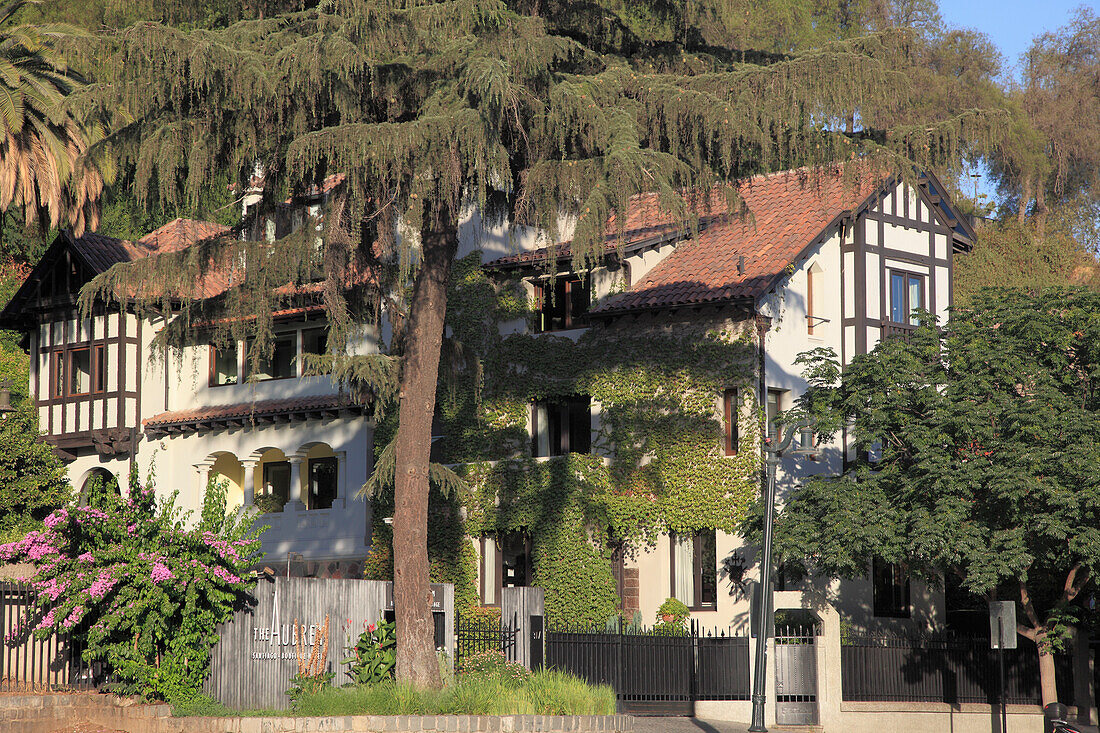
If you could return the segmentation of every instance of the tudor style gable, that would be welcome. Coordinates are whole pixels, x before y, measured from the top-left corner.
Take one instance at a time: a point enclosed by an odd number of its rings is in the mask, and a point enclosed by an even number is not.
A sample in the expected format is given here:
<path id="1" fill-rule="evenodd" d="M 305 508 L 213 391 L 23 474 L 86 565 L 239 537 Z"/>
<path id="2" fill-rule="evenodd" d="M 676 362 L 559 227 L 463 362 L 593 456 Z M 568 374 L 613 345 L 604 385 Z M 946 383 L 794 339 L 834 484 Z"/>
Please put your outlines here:
<path id="1" fill-rule="evenodd" d="M 118 309 L 98 302 L 86 318 L 80 318 L 76 302 L 81 286 L 117 262 L 130 261 L 142 253 L 131 243 L 91 233 L 75 238 L 65 230 L 58 235 L 36 267 L 0 315 L 0 326 L 23 332 L 30 361 L 30 387 L 39 411 L 39 425 L 62 458 L 71 459 L 75 452 L 91 448 L 103 456 L 130 453 L 138 420 L 140 396 L 139 370 L 141 321 Z"/>

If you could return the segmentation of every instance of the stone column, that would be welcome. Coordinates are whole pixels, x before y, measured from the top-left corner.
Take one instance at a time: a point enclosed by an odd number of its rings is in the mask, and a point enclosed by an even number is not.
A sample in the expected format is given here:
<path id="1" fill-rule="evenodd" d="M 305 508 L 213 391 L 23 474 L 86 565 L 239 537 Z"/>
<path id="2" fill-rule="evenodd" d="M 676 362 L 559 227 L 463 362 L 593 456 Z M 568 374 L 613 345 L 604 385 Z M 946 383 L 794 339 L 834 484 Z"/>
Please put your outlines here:
<path id="1" fill-rule="evenodd" d="M 290 481 L 289 500 L 286 508 L 292 511 L 304 511 L 308 500 L 308 483 L 303 483 L 301 475 L 301 466 L 303 462 L 303 458 L 296 455 L 288 457 L 290 468 Z"/>
<path id="2" fill-rule="evenodd" d="M 243 473 L 243 483 L 242 488 L 243 498 L 242 503 L 245 508 L 253 506 L 254 502 L 255 486 L 256 482 L 255 475 L 260 466 L 259 460 L 242 460 Z"/>
<path id="3" fill-rule="evenodd" d="M 201 509 L 205 498 L 205 493 L 209 480 L 212 462 L 204 462 L 193 464 L 197 474 L 196 509 Z"/>

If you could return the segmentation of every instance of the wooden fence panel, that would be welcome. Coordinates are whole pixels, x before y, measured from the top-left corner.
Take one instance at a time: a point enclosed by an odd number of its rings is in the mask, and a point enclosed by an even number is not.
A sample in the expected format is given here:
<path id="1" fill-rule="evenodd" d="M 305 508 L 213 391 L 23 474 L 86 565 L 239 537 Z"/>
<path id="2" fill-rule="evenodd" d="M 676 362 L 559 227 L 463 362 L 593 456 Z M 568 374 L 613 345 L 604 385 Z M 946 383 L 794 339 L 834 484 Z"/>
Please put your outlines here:
<path id="1" fill-rule="evenodd" d="M 346 667 L 340 663 L 365 626 L 381 621 L 392 598 L 387 582 L 350 579 L 278 578 L 273 580 L 261 580 L 254 591 L 255 603 L 252 607 L 237 611 L 232 620 L 219 626 L 219 641 L 212 650 L 211 671 L 204 689 L 208 695 L 235 709 L 284 709 L 290 705 L 286 692 L 298 670 L 298 651 L 308 658 L 315 649 L 320 656 L 325 641 L 321 631 L 327 616 L 329 622 L 326 670 L 335 673 L 333 684 L 347 684 Z M 453 585 L 432 586 L 439 598 L 439 609 L 453 609 Z M 305 629 L 300 640 L 293 632 L 295 620 Z M 447 617 L 448 625 L 453 626 L 453 617 Z"/>

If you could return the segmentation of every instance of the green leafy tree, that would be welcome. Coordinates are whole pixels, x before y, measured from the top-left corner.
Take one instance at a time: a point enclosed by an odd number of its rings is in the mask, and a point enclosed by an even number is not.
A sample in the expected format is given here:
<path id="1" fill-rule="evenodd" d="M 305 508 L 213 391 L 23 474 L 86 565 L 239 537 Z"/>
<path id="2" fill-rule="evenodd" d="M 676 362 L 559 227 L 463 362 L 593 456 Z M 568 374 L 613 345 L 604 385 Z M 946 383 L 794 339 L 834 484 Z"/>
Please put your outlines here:
<path id="1" fill-rule="evenodd" d="M 25 402 L 12 413 L 0 420 L 0 487 L 0 537 L 11 540 L 41 525 L 43 519 L 54 510 L 68 503 L 72 495 L 64 468 L 49 445 L 42 441 L 39 434 L 37 409 Z"/>
<path id="2" fill-rule="evenodd" d="M 634 193 L 658 191 L 663 205 L 690 222 L 694 193 L 752 173 L 801 165 L 829 165 L 853 160 L 907 171 L 944 162 L 976 137 L 990 138 L 991 117 L 976 111 L 939 123 L 844 131 L 828 121 L 853 118 L 862 104 L 905 104 L 906 34 L 891 33 L 840 40 L 805 54 L 741 57 L 705 41 L 688 15 L 672 40 L 655 42 L 632 33 L 615 6 L 600 8 L 599 36 L 496 0 L 328 0 L 311 9 L 219 29 L 188 32 L 149 23 L 106 36 L 103 47 L 89 50 L 89 63 L 100 61 L 83 101 L 125 111 L 135 121 L 113 143 L 134 169 L 138 200 L 189 206 L 221 171 L 261 197 L 244 229 L 262 240 L 262 217 L 334 172 L 346 176 L 324 212 L 323 247 L 311 225 L 272 244 L 229 236 L 174 254 L 113 269 L 87 287 L 82 303 L 151 285 L 158 297 L 137 298 L 137 309 L 171 306 L 176 316 L 158 337 L 163 346 L 187 344 L 193 323 L 215 321 L 236 336 L 256 335 L 248 359 L 257 360 L 271 347 L 272 313 L 318 282 L 329 315 L 331 372 L 373 396 L 378 412 L 396 403 L 400 424 L 378 467 L 394 480 L 393 540 L 398 680 L 439 686 L 429 605 L 427 535 L 430 435 L 447 303 L 447 290 L 463 213 L 476 206 L 488 219 L 536 226 L 558 241 L 562 218 L 571 219 L 574 262 L 589 266 L 603 255 L 608 217 L 625 212 Z M 374 314 L 370 290 L 356 287 L 366 269 L 376 274 L 397 332 L 389 355 L 348 357 L 344 351 L 351 325 Z M 235 287 L 220 299 L 174 303 L 210 270 L 235 271 Z M 454 478 L 431 468 L 444 488 Z M 728 203 L 738 210 L 734 188 L 728 187 Z"/>
<path id="3" fill-rule="evenodd" d="M 37 409 L 28 397 L 28 358 L 20 346 L 18 334 L 0 330 L 0 386 L 7 385 L 15 411 L 0 419 L 0 489 L 0 539 L 12 540 L 41 525 L 42 520 L 52 511 L 66 504 L 70 498 L 71 492 L 63 466 L 50 447 L 40 437 Z M 11 288 L 7 294 L 0 291 L 0 302 L 5 302 L 25 274 L 25 268 L 10 267 Z M 8 284 L 0 280 L 0 287 Z"/>
<path id="4" fill-rule="evenodd" d="M 209 666 L 210 649 L 217 639 L 216 625 L 230 618 L 237 604 L 244 602 L 255 581 L 247 578 L 247 569 L 259 559 L 259 530 L 252 528 L 252 516 L 225 515 L 226 482 L 209 482 L 199 523 L 191 527 L 174 503 L 175 494 L 158 506 L 151 480 L 142 485 L 132 473 L 130 496 L 125 502 L 115 494 L 104 494 L 106 507 L 83 506 L 57 510 L 46 519 L 44 531 L 32 531 L 16 542 L 0 546 L 0 559 L 30 561 L 39 567 L 33 584 L 38 592 L 37 607 L 24 618 L 18 633 L 48 636 L 59 627 L 84 640 L 86 661 L 103 661 L 111 672 L 113 689 L 151 699 L 185 701 L 199 694 Z"/>
<path id="5" fill-rule="evenodd" d="M 856 357 L 841 375 L 834 356 L 820 351 L 803 355 L 811 385 L 800 407 L 817 417 L 820 431 L 828 435 L 851 423 L 861 457 L 844 476 L 809 480 L 788 500 L 776 523 L 777 552 L 786 565 L 826 576 L 863 577 L 873 556 L 905 565 L 912 574 L 934 581 L 953 575 L 964 589 L 984 598 L 1016 600 L 1020 634 L 1037 645 L 1043 704 L 1056 701 L 1054 652 L 1061 648 L 1068 629 L 1079 617 L 1079 600 L 1100 567 L 1100 358 L 1100 294 L 1084 290 L 1045 290 L 1038 294 L 992 289 L 980 292 L 969 305 L 956 311 L 946 332 L 925 321 L 909 342 L 889 338 L 867 356 Z"/>
<path id="6" fill-rule="evenodd" d="M 957 259 L 954 274 L 956 305 L 966 305 L 979 298 L 984 287 L 1014 288 L 1034 292 L 1047 288 L 1080 285 L 1100 289 L 1096 255 L 1097 230 L 1100 225 L 1100 208 L 1080 199 L 1053 207 L 1046 215 L 1046 224 L 1042 229 L 1033 221 L 1020 222 L 1012 217 L 980 225 L 978 240 L 969 256 Z"/>

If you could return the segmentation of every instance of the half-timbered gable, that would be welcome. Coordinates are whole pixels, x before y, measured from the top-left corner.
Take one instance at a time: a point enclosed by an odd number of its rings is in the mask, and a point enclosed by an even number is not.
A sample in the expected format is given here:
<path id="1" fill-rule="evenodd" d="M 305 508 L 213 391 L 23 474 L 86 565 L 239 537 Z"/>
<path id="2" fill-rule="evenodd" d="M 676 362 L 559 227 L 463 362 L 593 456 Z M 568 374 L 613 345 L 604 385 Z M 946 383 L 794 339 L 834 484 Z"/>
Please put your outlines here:
<path id="1" fill-rule="evenodd" d="M 104 457 L 132 451 L 135 431 L 140 425 L 141 398 L 140 347 L 143 325 L 139 319 L 115 306 L 97 304 L 85 318 L 80 318 L 76 301 L 81 287 L 96 275 L 119 262 L 126 262 L 149 254 L 140 246 L 92 233 L 74 239 L 68 231 L 60 233 L 0 316 L 3 326 L 24 332 L 30 360 L 31 391 L 39 408 L 40 424 L 48 439 L 66 458 L 78 450 L 93 450 Z"/>

